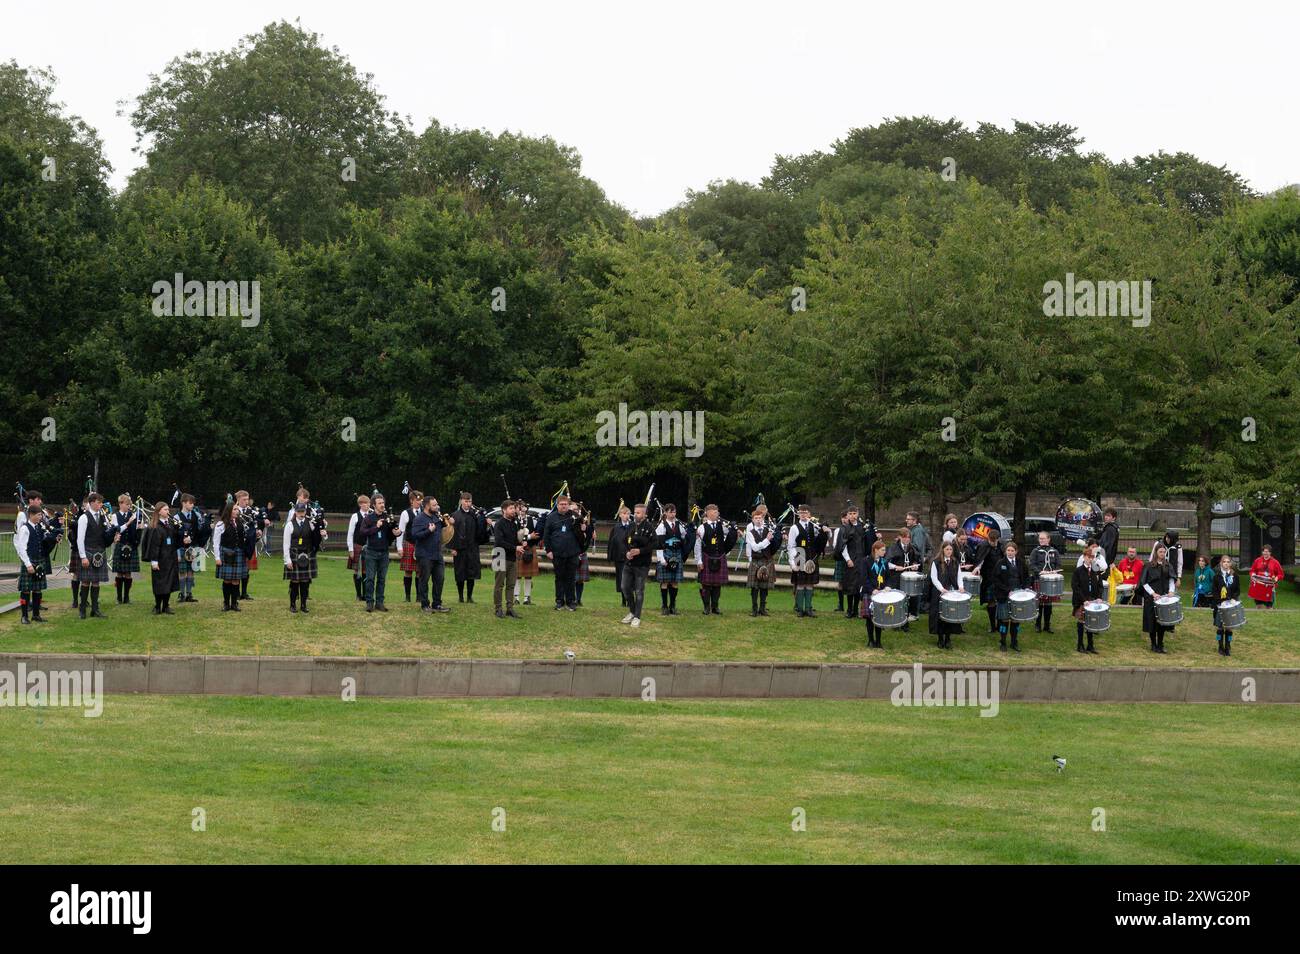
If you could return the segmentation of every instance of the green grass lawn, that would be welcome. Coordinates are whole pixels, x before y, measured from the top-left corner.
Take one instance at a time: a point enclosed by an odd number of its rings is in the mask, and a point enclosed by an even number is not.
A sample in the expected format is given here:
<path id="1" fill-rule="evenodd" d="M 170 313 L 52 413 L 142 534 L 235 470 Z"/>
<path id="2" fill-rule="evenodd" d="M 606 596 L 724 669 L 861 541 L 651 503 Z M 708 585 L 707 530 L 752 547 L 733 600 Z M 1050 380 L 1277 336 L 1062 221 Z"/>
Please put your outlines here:
<path id="1" fill-rule="evenodd" d="M 557 658 L 568 648 L 583 658 L 648 658 L 711 660 L 1006 663 L 981 609 L 950 652 L 937 649 L 922 619 L 907 633 L 887 632 L 883 651 L 865 648 L 865 624 L 835 615 L 834 593 L 818 593 L 816 619 L 795 619 L 789 590 L 771 595 L 771 618 L 751 619 L 748 591 L 734 586 L 723 591 L 721 617 L 702 617 L 697 587 L 687 583 L 680 593 L 678 617 L 660 617 L 658 587 L 648 587 L 645 620 L 638 631 L 618 623 L 624 614 L 610 578 L 597 578 L 587 585 L 583 608 L 574 614 L 553 611 L 553 577 L 537 578 L 533 606 L 519 607 L 523 620 L 497 620 L 492 613 L 490 572 L 478 583 L 475 605 L 457 605 L 454 584 L 447 583 L 453 612 L 432 617 L 403 602 L 400 571 L 389 573 L 389 614 L 367 614 L 354 598 L 351 577 L 341 559 L 322 559 L 310 616 L 291 615 L 278 566 L 255 573 L 251 591 L 255 598 L 240 614 L 222 613 L 219 587 L 209 572 L 197 585 L 198 604 L 177 606 L 175 617 L 154 617 L 147 579 L 137 582 L 131 606 L 115 606 L 112 586 L 104 588 L 106 620 L 76 619 L 67 590 L 49 593 L 52 623 L 20 627 L 16 611 L 0 618 L 0 651 L 460 657 Z M 1187 610 L 1187 620 L 1167 642 L 1168 655 L 1151 654 L 1136 609 L 1115 607 L 1111 631 L 1099 637 L 1100 655 L 1083 657 L 1075 652 L 1074 624 L 1066 603 L 1056 606 L 1053 634 L 1024 633 L 1022 654 L 1011 656 L 1017 664 L 1292 667 L 1300 665 L 1300 606 L 1291 592 L 1274 611 L 1248 610 L 1248 623 L 1237 635 L 1231 660 L 1217 655 L 1209 610 Z"/>
<path id="2" fill-rule="evenodd" d="M 1295 815 L 1300 762 L 1294 709 L 1176 705 L 1004 705 L 996 718 L 980 718 L 976 709 L 904 709 L 880 701 L 388 700 L 111 696 L 99 720 L 70 709 L 0 709 L 0 737 L 9 767 L 0 794 L 0 861 L 77 863 L 386 862 L 583 862 L 1300 863 L 1300 829 Z M 190 828 L 195 807 L 206 812 L 206 832 Z M 796 807 L 806 812 L 806 832 L 791 830 Z M 495 808 L 505 809 L 505 832 L 491 830 Z M 1093 831 L 1094 809 L 1105 810 L 1105 831 Z M 1066 756 L 1068 768 L 1058 775 L 1050 759 Z"/>

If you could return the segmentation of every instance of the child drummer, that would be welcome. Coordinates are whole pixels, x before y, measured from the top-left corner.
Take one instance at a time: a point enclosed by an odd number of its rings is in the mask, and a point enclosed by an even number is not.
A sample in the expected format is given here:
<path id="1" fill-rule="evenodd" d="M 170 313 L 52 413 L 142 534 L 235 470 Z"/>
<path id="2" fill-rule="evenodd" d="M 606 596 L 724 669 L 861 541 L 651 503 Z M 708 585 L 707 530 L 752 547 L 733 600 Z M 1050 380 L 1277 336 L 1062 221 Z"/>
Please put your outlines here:
<path id="1" fill-rule="evenodd" d="M 1050 536 L 1045 530 L 1038 533 L 1038 546 L 1031 552 L 1028 563 L 1034 589 L 1038 594 L 1038 607 L 1034 630 L 1052 634 L 1051 622 L 1052 606 L 1062 598 L 1058 595 L 1045 595 L 1041 593 L 1041 575 L 1045 572 L 1060 572 L 1059 553 L 1050 543 Z"/>
<path id="2" fill-rule="evenodd" d="M 1077 647 L 1076 651 L 1082 653 L 1097 653 L 1093 643 L 1094 635 L 1090 630 L 1086 634 L 1087 642 L 1086 649 L 1084 643 L 1085 633 L 1084 620 L 1086 603 L 1105 599 L 1105 587 L 1102 569 L 1105 565 L 1104 555 L 1098 558 L 1101 553 L 1100 546 L 1090 540 L 1085 546 L 1083 555 L 1077 564 L 1072 577 L 1072 614 L 1076 620 Z"/>
<path id="3" fill-rule="evenodd" d="M 1231 656 L 1232 630 L 1225 628 L 1221 619 L 1219 607 L 1223 602 L 1240 599 L 1240 579 L 1234 571 L 1231 556 L 1225 554 L 1221 558 L 1213 576 L 1208 604 L 1213 606 L 1213 619 L 1216 629 L 1216 640 L 1218 644 L 1218 653 L 1225 656 Z"/>

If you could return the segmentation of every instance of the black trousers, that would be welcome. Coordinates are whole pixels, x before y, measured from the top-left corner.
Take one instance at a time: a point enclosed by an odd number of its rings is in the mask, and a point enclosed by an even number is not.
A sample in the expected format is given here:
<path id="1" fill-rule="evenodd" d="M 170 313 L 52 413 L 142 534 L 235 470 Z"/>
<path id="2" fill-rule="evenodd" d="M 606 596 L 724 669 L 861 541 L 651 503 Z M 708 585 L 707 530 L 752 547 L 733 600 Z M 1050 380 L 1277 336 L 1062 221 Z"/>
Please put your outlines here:
<path id="1" fill-rule="evenodd" d="M 417 597 L 421 605 L 437 607 L 442 605 L 442 594 L 445 577 L 445 562 L 441 559 L 421 559 L 417 561 L 418 575 L 416 583 Z M 432 583 L 432 592 L 430 595 L 430 583 Z"/>
<path id="2" fill-rule="evenodd" d="M 576 606 L 577 601 L 576 592 L 576 577 L 579 561 L 578 555 L 568 556 L 561 556 L 557 553 L 552 561 L 555 572 L 555 602 L 557 606 Z"/>

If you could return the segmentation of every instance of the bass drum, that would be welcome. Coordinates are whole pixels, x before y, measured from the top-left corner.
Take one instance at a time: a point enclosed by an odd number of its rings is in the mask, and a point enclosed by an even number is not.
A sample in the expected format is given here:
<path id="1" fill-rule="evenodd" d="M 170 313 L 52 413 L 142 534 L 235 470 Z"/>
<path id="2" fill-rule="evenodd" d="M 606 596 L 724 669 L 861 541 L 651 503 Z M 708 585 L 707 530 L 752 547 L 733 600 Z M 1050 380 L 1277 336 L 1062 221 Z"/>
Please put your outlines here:
<path id="1" fill-rule="evenodd" d="M 940 601 L 940 619 L 946 623 L 955 624 L 964 624 L 972 618 L 972 595 L 966 592 L 950 591 L 942 594 Z"/>
<path id="2" fill-rule="evenodd" d="M 902 627 L 907 624 L 908 620 L 906 601 L 906 594 L 898 590 L 884 590 L 873 594 L 870 601 L 871 605 L 871 619 L 876 626 L 889 629 Z"/>

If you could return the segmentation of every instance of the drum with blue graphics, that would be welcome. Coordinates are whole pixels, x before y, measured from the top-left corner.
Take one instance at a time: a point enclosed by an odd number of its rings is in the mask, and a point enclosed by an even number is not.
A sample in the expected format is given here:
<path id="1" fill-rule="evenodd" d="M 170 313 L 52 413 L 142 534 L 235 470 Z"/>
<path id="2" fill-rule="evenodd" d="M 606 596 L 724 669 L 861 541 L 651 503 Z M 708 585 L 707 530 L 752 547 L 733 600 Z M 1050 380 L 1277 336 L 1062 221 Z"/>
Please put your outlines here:
<path id="1" fill-rule="evenodd" d="M 1063 500 L 1058 507 L 1056 517 L 1058 530 L 1069 540 L 1079 542 L 1095 536 L 1100 532 L 1103 522 L 1102 510 L 1097 503 L 1086 498 L 1075 497 Z"/>

